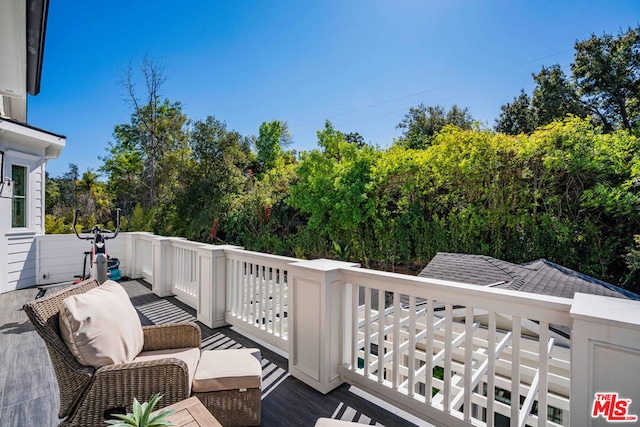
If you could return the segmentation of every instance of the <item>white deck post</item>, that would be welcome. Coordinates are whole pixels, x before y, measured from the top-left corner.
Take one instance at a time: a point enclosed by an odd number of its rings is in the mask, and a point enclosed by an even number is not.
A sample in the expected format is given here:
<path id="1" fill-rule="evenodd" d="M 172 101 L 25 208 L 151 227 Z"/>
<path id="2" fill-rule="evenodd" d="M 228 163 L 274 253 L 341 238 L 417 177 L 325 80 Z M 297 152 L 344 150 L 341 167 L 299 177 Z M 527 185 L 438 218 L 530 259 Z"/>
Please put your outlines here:
<path id="1" fill-rule="evenodd" d="M 125 240 L 125 259 L 120 261 L 125 265 L 119 269 L 121 269 L 124 276 L 127 276 L 133 279 L 142 278 L 142 273 L 141 268 L 136 255 L 136 241 L 139 237 L 139 233 L 135 232 L 130 233 L 123 233 L 119 236 Z"/>
<path id="2" fill-rule="evenodd" d="M 289 321 L 289 371 L 293 376 L 319 391 L 325 394 L 342 384 L 338 370 L 340 360 L 342 341 L 345 326 L 343 320 L 343 284 L 339 276 L 340 268 L 358 267 L 358 264 L 320 259 L 311 261 L 301 261 L 290 264 L 289 275 L 290 290 L 289 299 L 290 312 Z"/>
<path id="3" fill-rule="evenodd" d="M 228 245 L 202 245 L 198 250 L 198 258 L 199 256 L 198 287 L 197 320 L 211 328 L 221 327 L 227 324 L 225 320 L 226 304 L 226 249 L 243 249 L 239 247 Z"/>
<path id="4" fill-rule="evenodd" d="M 612 425 L 603 417 L 606 405 L 601 406 L 599 417 L 593 418 L 592 413 L 596 393 L 617 393 L 618 402 L 622 399 L 631 399 L 631 403 L 626 408 L 626 416 L 640 416 L 640 320 L 638 316 L 640 312 L 640 301 L 635 301 L 577 293 L 574 298 L 570 314 L 573 320 L 571 343 L 571 383 L 570 424 L 577 426 L 597 426 Z M 622 422 L 623 425 L 635 425 L 635 423 Z M 611 415 L 616 415 L 612 406 Z"/>
<path id="5" fill-rule="evenodd" d="M 152 271 L 153 276 L 151 281 L 153 293 L 160 297 L 172 296 L 171 290 L 173 278 L 172 270 L 173 256 L 172 258 L 171 238 L 154 236 L 152 243 L 152 248 L 153 266 Z"/>

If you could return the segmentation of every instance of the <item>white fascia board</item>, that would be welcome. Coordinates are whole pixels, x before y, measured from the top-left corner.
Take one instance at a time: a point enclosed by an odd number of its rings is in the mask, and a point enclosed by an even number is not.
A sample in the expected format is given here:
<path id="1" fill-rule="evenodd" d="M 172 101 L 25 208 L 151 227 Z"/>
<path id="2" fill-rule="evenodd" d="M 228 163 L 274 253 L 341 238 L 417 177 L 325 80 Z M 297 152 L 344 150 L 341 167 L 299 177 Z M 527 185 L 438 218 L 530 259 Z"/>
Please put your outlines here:
<path id="1" fill-rule="evenodd" d="M 0 119 L 0 137 L 16 144 L 20 144 L 31 148 L 35 148 L 39 150 L 45 150 L 45 159 L 55 159 L 60 155 L 66 144 L 66 138 L 12 122 Z"/>

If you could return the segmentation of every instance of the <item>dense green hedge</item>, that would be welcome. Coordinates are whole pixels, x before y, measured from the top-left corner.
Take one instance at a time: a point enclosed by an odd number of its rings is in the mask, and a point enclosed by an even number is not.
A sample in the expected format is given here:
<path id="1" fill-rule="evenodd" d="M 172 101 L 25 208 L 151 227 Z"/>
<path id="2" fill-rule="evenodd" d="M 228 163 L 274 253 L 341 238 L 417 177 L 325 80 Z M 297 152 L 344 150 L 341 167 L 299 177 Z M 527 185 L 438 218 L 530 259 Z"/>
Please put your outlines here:
<path id="1" fill-rule="evenodd" d="M 183 146 L 180 156 L 172 152 L 172 170 L 180 179 L 164 179 L 169 185 L 152 206 L 140 206 L 139 190 L 120 191 L 119 173 L 114 172 L 108 182 L 82 186 L 82 200 L 96 199 L 96 205 L 105 206 L 110 202 L 125 207 L 124 230 L 143 229 L 165 235 L 178 235 L 199 241 L 236 244 L 254 250 L 307 258 L 326 257 L 357 261 L 366 266 L 403 271 L 422 268 L 438 251 L 483 254 L 517 263 L 543 258 L 596 277 L 637 291 L 640 257 L 634 236 L 640 234 L 640 140 L 626 130 L 606 134 L 586 120 L 570 116 L 527 135 L 512 136 L 481 129 L 466 130 L 446 125 L 424 149 L 410 149 L 399 144 L 384 150 L 351 140 L 328 123 L 318 134 L 318 149 L 295 156 L 281 150 L 269 163 L 261 162 L 239 135 L 226 130 L 225 125 L 210 118 L 191 131 L 191 142 Z M 68 229 L 68 215 L 47 216 L 48 232 Z M 93 214 L 87 221 L 96 221 Z"/>
<path id="2" fill-rule="evenodd" d="M 455 127 L 446 127 L 436 136 L 432 145 L 420 150 L 395 147 L 383 150 L 348 143 L 329 125 L 319 134 L 320 148 L 303 155 L 296 166 L 279 164 L 238 198 L 239 202 L 225 219 L 228 241 L 254 249 L 307 257 L 330 256 L 393 269 L 400 265 L 425 264 L 439 251 L 484 254 L 517 263 L 544 258 L 607 281 L 632 287 L 636 278 L 624 260 L 634 245 L 633 237 L 640 232 L 638 181 L 640 174 L 640 141 L 627 132 L 603 134 L 586 120 L 568 118 L 542 128 L 531 135 L 509 136 L 485 130 L 465 131 Z M 263 214 L 266 207 L 271 209 L 268 222 Z"/>

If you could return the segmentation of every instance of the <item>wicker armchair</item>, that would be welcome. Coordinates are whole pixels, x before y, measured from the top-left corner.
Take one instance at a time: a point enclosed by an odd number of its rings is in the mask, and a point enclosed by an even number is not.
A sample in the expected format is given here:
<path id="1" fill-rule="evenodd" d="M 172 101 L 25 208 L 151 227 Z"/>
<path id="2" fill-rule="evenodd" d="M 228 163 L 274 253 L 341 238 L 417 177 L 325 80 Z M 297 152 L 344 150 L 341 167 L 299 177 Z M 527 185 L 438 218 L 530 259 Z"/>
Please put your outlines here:
<path id="1" fill-rule="evenodd" d="M 99 285 L 95 279 L 90 279 L 58 293 L 26 304 L 24 310 L 38 333 L 45 342 L 57 377 L 60 394 L 60 407 L 58 415 L 62 420 L 59 426 L 104 426 L 105 414 L 117 407 L 131 413 L 134 396 L 141 401 L 147 401 L 155 392 L 165 395 L 158 404 L 167 406 L 189 397 L 190 387 L 187 364 L 182 360 L 170 357 L 160 360 L 128 363 L 104 366 L 98 369 L 80 364 L 68 349 L 60 334 L 59 321 L 59 314 L 62 302 L 68 296 L 86 292 Z M 201 342 L 201 332 L 199 327 L 191 322 L 167 325 L 144 326 L 144 351 L 199 347 Z"/>

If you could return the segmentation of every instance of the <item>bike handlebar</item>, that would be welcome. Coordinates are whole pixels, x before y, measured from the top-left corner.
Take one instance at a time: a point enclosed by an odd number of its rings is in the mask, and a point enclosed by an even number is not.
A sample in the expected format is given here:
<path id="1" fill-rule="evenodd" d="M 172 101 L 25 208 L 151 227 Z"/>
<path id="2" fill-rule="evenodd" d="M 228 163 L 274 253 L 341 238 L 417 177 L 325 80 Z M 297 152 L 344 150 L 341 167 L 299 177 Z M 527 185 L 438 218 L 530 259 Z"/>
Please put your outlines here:
<path id="1" fill-rule="evenodd" d="M 88 230 L 82 230 L 82 233 L 92 233 L 88 236 L 81 236 L 78 232 L 76 227 L 77 217 L 80 209 L 75 209 L 74 214 L 72 226 L 75 234 L 79 239 L 86 240 L 92 240 L 95 234 L 100 233 L 111 233 L 111 231 L 107 229 L 102 229 L 96 225 L 92 229 Z M 104 240 L 115 239 L 119 233 L 120 229 L 120 215 L 121 209 L 117 207 L 116 212 L 116 229 L 113 236 L 109 236 L 103 235 Z"/>

